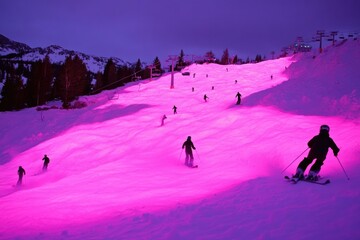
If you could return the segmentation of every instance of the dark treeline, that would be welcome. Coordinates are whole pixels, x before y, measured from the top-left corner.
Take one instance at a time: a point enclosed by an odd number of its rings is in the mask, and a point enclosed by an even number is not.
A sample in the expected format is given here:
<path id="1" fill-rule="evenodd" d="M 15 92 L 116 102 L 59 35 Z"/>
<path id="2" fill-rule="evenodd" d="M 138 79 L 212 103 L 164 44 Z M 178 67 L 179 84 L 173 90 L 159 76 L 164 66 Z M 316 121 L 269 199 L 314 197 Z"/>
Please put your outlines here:
<path id="1" fill-rule="evenodd" d="M 248 57 L 244 60 L 238 57 L 237 55 L 231 56 L 228 49 L 225 49 L 220 59 L 216 58 L 215 54 L 211 51 L 206 52 L 205 56 L 203 60 L 197 61 L 199 63 L 214 63 L 224 65 L 235 64 L 237 65 L 251 63 L 257 63 L 265 60 L 266 58 L 264 55 L 263 57 L 259 54 L 256 55 L 255 59 L 251 59 Z"/>
<path id="2" fill-rule="evenodd" d="M 6 111 L 19 110 L 24 108 L 44 105 L 46 102 L 54 100 L 61 100 L 64 108 L 71 108 L 71 102 L 75 100 L 80 96 L 95 94 L 105 90 L 113 89 L 132 81 L 149 77 L 150 71 L 142 66 L 140 59 L 133 66 L 121 65 L 116 65 L 110 58 L 104 68 L 103 72 L 92 73 L 87 68 L 83 61 L 76 55 L 66 57 L 64 64 L 51 63 L 48 56 L 41 60 L 35 62 L 17 61 L 12 61 L 5 59 L 0 59 L 0 87 L 2 84 L 0 103 L 0 111 Z"/>

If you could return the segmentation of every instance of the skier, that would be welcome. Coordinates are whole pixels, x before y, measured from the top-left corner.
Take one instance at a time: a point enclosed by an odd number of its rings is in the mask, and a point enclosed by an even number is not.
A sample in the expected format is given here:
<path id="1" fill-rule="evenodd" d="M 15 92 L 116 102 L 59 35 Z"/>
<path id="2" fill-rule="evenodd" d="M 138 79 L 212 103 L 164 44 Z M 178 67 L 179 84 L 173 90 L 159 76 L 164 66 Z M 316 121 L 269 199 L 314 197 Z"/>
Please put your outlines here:
<path id="1" fill-rule="evenodd" d="M 205 93 L 204 97 L 203 97 L 205 102 L 207 102 L 207 99 L 209 99 L 207 95 Z"/>
<path id="2" fill-rule="evenodd" d="M 49 163 L 50 161 L 49 157 L 45 154 L 42 160 L 44 161 L 43 170 L 44 171 L 46 171 Z"/>
<path id="3" fill-rule="evenodd" d="M 167 119 L 166 115 L 164 114 L 162 118 L 162 121 L 161 126 L 165 125 L 164 124 L 164 120 Z"/>
<path id="4" fill-rule="evenodd" d="M 192 87 L 192 92 L 194 92 L 194 87 Z"/>
<path id="5" fill-rule="evenodd" d="M 240 105 L 241 101 L 241 95 L 238 91 L 236 95 L 236 96 L 238 99 L 236 105 Z"/>
<path id="6" fill-rule="evenodd" d="M 188 136 L 186 141 L 183 143 L 182 148 L 183 150 L 185 147 L 185 155 L 186 153 L 185 161 L 185 165 L 189 167 L 194 167 L 193 165 L 193 161 L 194 159 L 192 149 L 196 150 L 196 149 L 192 141 L 191 140 L 191 136 Z"/>
<path id="7" fill-rule="evenodd" d="M 26 174 L 24 168 L 21 166 L 19 166 L 18 170 L 18 174 L 19 178 L 17 184 L 18 186 L 22 185 L 22 180 L 24 175 Z"/>
<path id="8" fill-rule="evenodd" d="M 340 150 L 335 143 L 331 137 L 330 139 L 329 133 L 330 129 L 328 125 L 321 125 L 320 129 L 320 133 L 312 138 L 308 143 L 310 150 L 307 157 L 302 160 L 298 166 L 294 178 L 298 178 L 303 179 L 304 177 L 304 173 L 307 167 L 311 164 L 314 159 L 316 159 L 315 163 L 314 163 L 310 169 L 309 174 L 306 179 L 307 180 L 315 181 L 318 180 L 317 176 L 320 171 L 322 165 L 326 158 L 327 153 L 330 146 L 333 151 L 334 156 L 337 156 Z"/>
<path id="9" fill-rule="evenodd" d="M 235 84 L 237 84 L 237 80 L 235 80 Z"/>
<path id="10" fill-rule="evenodd" d="M 177 114 L 177 108 L 174 104 L 173 111 L 174 109 L 174 114 Z"/>

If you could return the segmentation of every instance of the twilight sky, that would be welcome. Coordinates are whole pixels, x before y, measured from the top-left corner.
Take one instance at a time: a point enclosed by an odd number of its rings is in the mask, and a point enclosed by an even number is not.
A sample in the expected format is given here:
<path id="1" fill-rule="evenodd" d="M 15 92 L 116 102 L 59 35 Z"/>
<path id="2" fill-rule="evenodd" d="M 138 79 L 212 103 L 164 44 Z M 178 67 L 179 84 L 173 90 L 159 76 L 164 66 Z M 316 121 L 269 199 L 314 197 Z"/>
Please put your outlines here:
<path id="1" fill-rule="evenodd" d="M 167 59 L 168 55 L 178 55 L 183 48 L 185 54 L 202 56 L 208 51 L 213 51 L 218 59 L 227 47 L 231 56 L 237 54 L 241 58 L 254 58 L 256 54 L 270 56 L 271 51 L 279 53 L 282 47 L 287 46 L 294 42 L 298 36 L 302 36 L 306 40 L 311 40 L 317 30 L 331 31 L 336 30 L 348 33 L 360 30 L 360 0 L 301 0 L 297 1 L 281 0 L 147 0 L 64 0 L 60 1 L 50 0 L 36 0 L 28 1 L 14 0 L 10 1 L 2 0 L 0 4 L 0 33 L 13 40 L 25 43 L 32 47 L 45 47 L 55 44 L 65 48 L 99 56 L 109 57 L 114 56 L 133 63 L 138 59 L 151 63 L 157 55 L 162 61 Z"/>

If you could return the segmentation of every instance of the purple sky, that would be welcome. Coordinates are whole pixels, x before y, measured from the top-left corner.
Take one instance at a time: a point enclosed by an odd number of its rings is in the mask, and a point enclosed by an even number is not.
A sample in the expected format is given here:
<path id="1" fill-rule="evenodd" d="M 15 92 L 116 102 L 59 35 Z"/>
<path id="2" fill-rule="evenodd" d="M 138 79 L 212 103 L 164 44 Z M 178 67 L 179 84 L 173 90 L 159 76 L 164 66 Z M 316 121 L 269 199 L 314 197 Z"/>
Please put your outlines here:
<path id="1" fill-rule="evenodd" d="M 169 55 L 174 54 L 179 55 L 181 48 L 187 54 L 202 56 L 211 49 L 219 58 L 227 47 L 231 56 L 237 54 L 240 58 L 253 57 L 257 54 L 269 56 L 271 51 L 280 52 L 281 48 L 294 42 L 298 36 L 302 36 L 306 40 L 310 40 L 317 30 L 323 29 L 329 31 L 338 30 L 346 33 L 360 30 L 360 0 L 302 0 L 298 1 L 278 0 L 251 0 L 246 1 L 234 0 L 127 0 L 104 0 L 100 1 L 82 0 L 67 0 L 57 1 L 39 0 L 25 1 L 0 1 L 0 33 L 13 40 L 25 43 L 33 47 L 44 47 L 54 44 L 59 45 L 65 48 L 99 56 L 109 57 L 114 56 L 133 63 L 139 58 L 143 61 L 152 62 L 157 55 L 163 61 Z"/>

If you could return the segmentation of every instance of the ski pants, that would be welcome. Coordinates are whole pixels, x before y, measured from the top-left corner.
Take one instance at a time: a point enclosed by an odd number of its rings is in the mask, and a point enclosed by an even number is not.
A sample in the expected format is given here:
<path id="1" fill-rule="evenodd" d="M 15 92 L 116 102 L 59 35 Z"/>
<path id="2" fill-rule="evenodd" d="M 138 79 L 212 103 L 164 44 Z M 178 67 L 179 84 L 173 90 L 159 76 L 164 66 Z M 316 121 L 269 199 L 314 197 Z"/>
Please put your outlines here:
<path id="1" fill-rule="evenodd" d="M 44 171 L 47 170 L 49 162 L 44 162 L 43 169 Z"/>
<path id="2" fill-rule="evenodd" d="M 194 165 L 193 164 L 193 161 L 194 159 L 192 151 L 190 152 L 185 152 L 186 154 L 185 161 L 185 165 L 190 166 Z"/>
<path id="3" fill-rule="evenodd" d="M 326 156 L 315 156 L 314 154 L 310 154 L 302 160 L 298 166 L 298 168 L 302 169 L 305 173 L 306 168 L 312 163 L 315 158 L 316 160 L 315 162 L 310 169 L 310 171 L 312 171 L 316 173 L 319 173 L 321 169 L 321 167 L 326 158 Z"/>
<path id="4" fill-rule="evenodd" d="M 22 183 L 23 175 L 19 175 L 19 178 L 17 183 L 18 187 L 20 185 L 22 185 Z"/>

